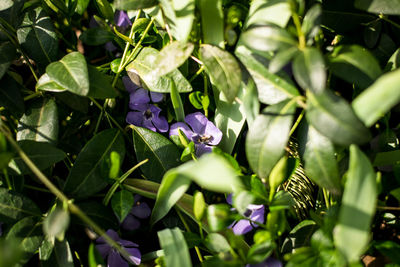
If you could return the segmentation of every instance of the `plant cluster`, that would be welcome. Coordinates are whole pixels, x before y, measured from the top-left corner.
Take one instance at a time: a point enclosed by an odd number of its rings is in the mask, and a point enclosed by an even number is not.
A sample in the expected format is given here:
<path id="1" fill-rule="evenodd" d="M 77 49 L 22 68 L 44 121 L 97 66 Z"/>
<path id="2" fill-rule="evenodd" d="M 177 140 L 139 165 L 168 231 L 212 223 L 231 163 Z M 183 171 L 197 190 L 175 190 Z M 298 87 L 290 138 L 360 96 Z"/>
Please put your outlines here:
<path id="1" fill-rule="evenodd" d="M 0 266 L 104 266 L 115 267 L 132 265 L 170 267 L 211 266 L 336 266 L 400 266 L 400 146 L 398 137 L 400 132 L 400 4 L 397 0 L 39 0 L 0 0 Z"/>

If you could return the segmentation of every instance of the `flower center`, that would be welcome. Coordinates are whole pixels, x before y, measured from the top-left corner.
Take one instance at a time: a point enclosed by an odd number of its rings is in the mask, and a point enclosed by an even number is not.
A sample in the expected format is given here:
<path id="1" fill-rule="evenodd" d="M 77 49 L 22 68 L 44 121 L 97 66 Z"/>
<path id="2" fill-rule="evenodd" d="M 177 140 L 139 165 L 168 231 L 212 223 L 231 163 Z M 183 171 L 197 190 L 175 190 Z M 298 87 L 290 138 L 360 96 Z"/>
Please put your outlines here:
<path id="1" fill-rule="evenodd" d="M 150 109 L 147 109 L 144 113 L 145 120 L 146 118 L 147 120 L 152 118 L 152 113 Z"/>
<path id="2" fill-rule="evenodd" d="M 209 135 L 199 135 L 195 137 L 195 141 L 198 143 L 207 144 L 212 141 L 213 137 Z"/>

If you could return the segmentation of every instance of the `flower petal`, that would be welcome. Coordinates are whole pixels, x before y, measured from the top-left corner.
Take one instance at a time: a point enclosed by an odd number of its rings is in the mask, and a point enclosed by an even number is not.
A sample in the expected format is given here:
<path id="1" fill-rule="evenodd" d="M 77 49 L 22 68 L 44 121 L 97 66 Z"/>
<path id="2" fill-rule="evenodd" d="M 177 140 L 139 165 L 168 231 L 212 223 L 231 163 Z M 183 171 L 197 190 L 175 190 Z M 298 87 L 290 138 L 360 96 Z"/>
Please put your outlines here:
<path id="1" fill-rule="evenodd" d="M 164 99 L 164 95 L 163 93 L 153 92 L 150 91 L 150 95 L 152 102 L 156 103 L 160 102 Z"/>
<path id="2" fill-rule="evenodd" d="M 201 112 L 197 112 L 188 115 L 185 117 L 185 121 L 192 129 L 194 133 L 200 134 L 204 134 L 205 132 L 205 130 L 208 120 Z"/>
<path id="3" fill-rule="evenodd" d="M 213 136 L 210 142 L 208 143 L 211 145 L 218 145 L 220 142 L 222 138 L 222 132 L 210 121 L 208 121 L 206 125 L 205 131 L 205 135 Z"/>
<path id="4" fill-rule="evenodd" d="M 156 132 L 157 129 L 156 128 L 153 124 L 151 119 L 145 119 L 143 122 L 142 128 L 143 127 L 144 127 L 153 131 Z"/>
<path id="5" fill-rule="evenodd" d="M 130 97 L 129 106 L 131 109 L 135 109 L 135 106 L 138 105 L 142 104 L 146 104 L 150 102 L 149 94 L 148 91 L 142 88 L 140 88 L 135 91 L 135 92 L 130 94 Z"/>
<path id="6" fill-rule="evenodd" d="M 250 218 L 253 222 L 254 221 L 261 223 L 264 223 L 265 217 L 264 219 L 265 210 L 263 206 L 262 208 L 255 210 L 254 210 L 250 216 Z M 258 227 L 258 225 L 254 225 L 254 227 Z"/>
<path id="7" fill-rule="evenodd" d="M 124 11 L 120 11 L 118 9 L 115 13 L 114 17 L 114 21 L 115 21 L 117 26 L 122 27 L 127 27 L 131 25 L 132 25 L 132 23 L 129 18 L 128 14 Z"/>
<path id="8" fill-rule="evenodd" d="M 122 80 L 126 90 L 130 93 L 134 93 L 139 87 L 139 86 L 132 82 L 132 80 L 128 77 L 130 76 L 126 76 L 122 77 Z"/>
<path id="9" fill-rule="evenodd" d="M 116 241 L 119 241 L 120 239 L 117 233 L 112 229 L 108 229 L 106 232 L 107 235 L 111 238 Z M 102 237 L 100 237 L 96 239 L 96 242 L 99 243 L 106 243 L 105 239 Z"/>
<path id="10" fill-rule="evenodd" d="M 125 261 L 120 255 L 120 254 L 113 250 L 112 250 L 108 257 L 107 263 L 107 267 L 129 267 L 129 266 L 128 262 Z"/>
<path id="11" fill-rule="evenodd" d="M 151 210 L 147 203 L 141 201 L 139 205 L 136 205 L 132 208 L 131 213 L 132 214 L 137 217 L 141 219 L 143 219 L 148 218 L 151 214 Z"/>
<path id="12" fill-rule="evenodd" d="M 126 119 L 126 122 L 133 125 L 138 126 L 142 126 L 143 124 L 143 116 L 142 112 L 132 111 L 134 112 L 128 112 Z"/>
<path id="13" fill-rule="evenodd" d="M 109 42 L 107 42 L 104 46 L 105 50 L 106 50 L 110 52 L 113 52 L 118 49 L 117 48 L 111 41 Z"/>
<path id="14" fill-rule="evenodd" d="M 121 226 L 124 230 L 131 231 L 138 229 L 140 226 L 140 221 L 131 214 L 128 214 L 124 220 L 121 224 Z"/>
<path id="15" fill-rule="evenodd" d="M 193 132 L 185 123 L 181 122 L 177 122 L 177 123 L 172 124 L 170 128 L 169 136 L 170 136 L 174 135 L 179 136 L 178 128 L 179 129 L 186 135 L 186 137 L 190 140 L 192 140 Z"/>
<path id="16" fill-rule="evenodd" d="M 169 128 L 168 122 L 164 116 L 154 116 L 152 119 L 152 121 L 155 127 L 161 132 L 167 132 Z"/>
<path id="17" fill-rule="evenodd" d="M 134 248 L 125 248 L 126 250 L 131 256 L 129 257 L 130 259 L 134 264 L 139 265 L 141 262 L 141 254 L 139 250 L 140 249 Z"/>
<path id="18" fill-rule="evenodd" d="M 229 194 L 226 198 L 227 203 L 231 205 L 233 204 L 233 194 L 231 194 L 233 193 Z"/>
<path id="19" fill-rule="evenodd" d="M 251 231 L 253 228 L 249 221 L 244 219 L 240 220 L 232 227 L 232 229 L 235 235 L 240 235 L 245 234 Z"/>
<path id="20" fill-rule="evenodd" d="M 107 256 L 110 252 L 111 248 L 109 244 L 105 243 L 101 244 L 99 244 L 95 246 L 98 251 L 104 260 Z"/>
<path id="21" fill-rule="evenodd" d="M 209 153 L 212 151 L 212 147 L 204 144 L 196 144 L 196 153 L 195 151 L 196 156 L 200 157 L 201 156 L 204 154 Z"/>
<path id="22" fill-rule="evenodd" d="M 119 244 L 125 248 L 128 248 L 139 247 L 139 245 L 135 243 L 128 240 L 121 240 L 120 239 Z"/>

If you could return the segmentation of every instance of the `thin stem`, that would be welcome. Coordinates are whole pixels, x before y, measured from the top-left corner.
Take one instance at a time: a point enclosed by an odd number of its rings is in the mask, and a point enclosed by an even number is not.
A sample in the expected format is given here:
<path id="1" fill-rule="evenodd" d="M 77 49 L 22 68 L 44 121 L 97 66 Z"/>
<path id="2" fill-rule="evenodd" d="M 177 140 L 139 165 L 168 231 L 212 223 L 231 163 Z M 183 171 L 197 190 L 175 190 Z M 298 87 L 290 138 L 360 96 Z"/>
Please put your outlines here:
<path id="1" fill-rule="evenodd" d="M 50 191 L 52 193 L 63 202 L 67 204 L 69 209 L 71 213 L 76 215 L 84 222 L 88 224 L 96 233 L 104 238 L 106 242 L 116 249 L 116 250 L 128 260 L 129 260 L 129 253 L 122 247 L 110 237 L 93 221 L 77 206 L 61 191 L 44 175 L 25 153 L 16 142 L 13 138 L 8 128 L 2 124 L 0 124 L 0 130 L 5 136 L 10 143 L 15 149 L 21 158 L 28 167 L 36 176 Z"/>
<path id="2" fill-rule="evenodd" d="M 305 113 L 305 112 L 304 108 L 298 117 L 295 123 L 292 127 L 290 131 L 289 136 L 291 136 L 294 132 L 300 123 Z"/>
<path id="3" fill-rule="evenodd" d="M 191 232 L 191 231 L 186 221 L 179 210 L 177 208 L 175 209 L 180 219 L 184 225 L 184 226 L 187 231 L 187 232 Z M 196 253 L 200 262 L 203 262 L 203 258 L 199 249 L 197 246 L 194 246 Z"/>
<path id="4" fill-rule="evenodd" d="M 301 28 L 301 24 L 300 19 L 297 13 L 293 10 L 292 11 L 292 18 L 296 28 L 298 36 L 299 44 L 299 49 L 302 50 L 306 47 L 306 42 L 304 34 Z"/>
<path id="5" fill-rule="evenodd" d="M 390 19 L 386 16 L 383 14 L 379 14 L 379 18 L 391 24 L 397 28 L 399 28 L 400 30 L 400 24 L 397 23 Z"/>
<path id="6" fill-rule="evenodd" d="M 3 174 L 4 174 L 7 185 L 9 190 L 13 190 L 13 189 L 8 173 L 7 168 L 4 168 L 3 170 Z"/>
<path id="7" fill-rule="evenodd" d="M 23 187 L 38 191 L 48 193 L 53 193 L 49 190 L 38 187 L 25 184 L 24 183 Z"/>
<path id="8" fill-rule="evenodd" d="M 106 114 L 109 118 L 117 127 L 122 133 L 126 134 L 124 130 L 114 118 L 99 104 L 96 100 L 91 97 L 88 98 L 102 111 Z"/>
<path id="9" fill-rule="evenodd" d="M 195 78 L 196 80 L 197 76 L 201 74 L 204 70 L 204 65 L 202 65 L 196 73 L 189 79 L 189 83 L 191 83 Z"/>
<path id="10" fill-rule="evenodd" d="M 33 99 L 37 97 L 42 96 L 42 93 L 41 92 L 38 92 L 31 94 L 25 97 L 24 96 L 24 101 L 29 101 L 27 100 Z"/>
<path id="11" fill-rule="evenodd" d="M 377 209 L 382 210 L 396 211 L 400 211 L 400 207 L 394 207 L 382 206 L 378 206 Z"/>

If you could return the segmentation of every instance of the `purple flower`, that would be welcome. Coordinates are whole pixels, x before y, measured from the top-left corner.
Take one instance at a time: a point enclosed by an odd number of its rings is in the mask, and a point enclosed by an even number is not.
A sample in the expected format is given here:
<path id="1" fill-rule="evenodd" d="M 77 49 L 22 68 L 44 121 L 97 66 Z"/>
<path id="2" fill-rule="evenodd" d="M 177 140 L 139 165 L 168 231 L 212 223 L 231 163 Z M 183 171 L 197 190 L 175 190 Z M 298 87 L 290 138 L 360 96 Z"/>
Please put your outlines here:
<path id="1" fill-rule="evenodd" d="M 179 135 L 179 129 L 185 134 L 187 138 L 195 143 L 196 149 L 196 155 L 200 156 L 205 153 L 211 152 L 213 146 L 218 145 L 222 138 L 222 132 L 200 112 L 196 112 L 188 115 L 185 117 L 185 121 L 187 124 L 180 122 L 174 123 L 170 128 L 169 136 Z"/>
<path id="2" fill-rule="evenodd" d="M 151 213 L 151 209 L 149 208 L 148 204 L 144 202 L 140 202 L 141 196 L 135 194 L 134 199 L 134 205 L 131 210 L 122 223 L 121 226 L 124 230 L 131 231 L 138 229 L 140 227 L 140 223 L 139 219 L 144 219 L 149 217 Z"/>
<path id="3" fill-rule="evenodd" d="M 132 23 L 129 18 L 129 17 L 125 11 L 121 11 L 117 10 L 114 15 L 114 21 L 118 27 L 126 28 L 132 25 Z"/>
<path id="4" fill-rule="evenodd" d="M 283 267 L 283 263 L 278 260 L 271 257 L 269 257 L 269 258 L 262 262 L 257 264 L 247 264 L 246 267 Z"/>
<path id="5" fill-rule="evenodd" d="M 127 123 L 132 124 L 138 126 L 147 128 L 153 131 L 167 132 L 169 128 L 168 122 L 164 116 L 160 115 L 161 109 L 154 105 L 150 104 L 150 99 L 154 102 L 159 102 L 164 98 L 163 94 L 159 93 L 150 92 L 144 89 L 139 87 L 131 81 L 129 77 L 125 76 L 123 80 L 126 90 L 130 93 L 130 97 L 129 106 L 133 111 L 128 112 L 126 119 Z"/>
<path id="6" fill-rule="evenodd" d="M 103 237 L 101 237 L 96 240 L 97 243 L 96 248 L 100 253 L 104 260 L 108 259 L 107 260 L 107 267 L 128 267 L 129 265 L 127 261 L 113 248 L 107 243 Z M 130 254 L 129 259 L 132 262 L 136 265 L 139 265 L 141 261 L 141 254 L 138 248 L 137 249 L 138 245 L 130 241 L 124 240 L 119 238 L 118 234 L 114 230 L 110 229 L 105 233 L 110 237 L 119 244 Z"/>
<path id="7" fill-rule="evenodd" d="M 265 221 L 265 210 L 264 205 L 254 205 L 252 204 L 247 207 L 247 210 L 244 215 L 248 218 L 246 219 L 242 219 L 238 221 L 233 223 L 230 227 L 233 231 L 235 235 L 242 235 L 247 233 L 258 227 L 258 225 L 257 224 L 253 224 L 252 221 L 259 222 L 257 223 L 263 224 Z M 232 205 L 232 194 L 229 194 L 227 198 L 227 202 Z"/>

